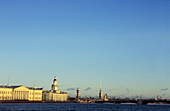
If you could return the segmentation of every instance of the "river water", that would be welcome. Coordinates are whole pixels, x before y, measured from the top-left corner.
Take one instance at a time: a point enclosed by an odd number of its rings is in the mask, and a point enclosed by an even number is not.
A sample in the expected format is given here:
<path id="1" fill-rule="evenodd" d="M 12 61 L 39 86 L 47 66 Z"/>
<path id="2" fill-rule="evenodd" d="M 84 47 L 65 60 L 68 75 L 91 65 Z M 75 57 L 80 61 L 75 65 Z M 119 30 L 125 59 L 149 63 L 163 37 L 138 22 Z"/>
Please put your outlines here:
<path id="1" fill-rule="evenodd" d="M 58 104 L 54 103 L 36 103 L 32 104 L 27 103 L 29 104 L 0 104 L 0 111 L 170 111 L 170 105 L 145 105 L 127 104 L 102 104 L 96 103 L 94 104 L 90 103 L 92 104 L 68 103 L 62 103 Z"/>

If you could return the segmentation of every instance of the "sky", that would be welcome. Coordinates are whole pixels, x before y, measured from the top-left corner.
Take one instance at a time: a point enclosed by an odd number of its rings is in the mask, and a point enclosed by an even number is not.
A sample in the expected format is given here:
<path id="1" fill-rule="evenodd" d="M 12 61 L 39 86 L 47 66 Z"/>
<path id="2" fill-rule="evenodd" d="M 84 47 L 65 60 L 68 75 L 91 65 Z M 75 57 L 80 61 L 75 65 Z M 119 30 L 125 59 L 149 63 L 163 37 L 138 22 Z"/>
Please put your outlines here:
<path id="1" fill-rule="evenodd" d="M 59 86 L 59 90 L 67 92 L 70 96 L 75 96 L 76 90 L 78 87 L 80 90 L 80 96 L 98 96 L 100 85 L 100 79 L 102 84 L 102 90 L 103 94 L 107 93 L 108 96 L 123 97 L 132 97 L 136 96 L 149 97 L 157 97 L 157 95 L 161 96 L 164 98 L 170 98 L 170 0 L 49 0 L 1 0 L 0 3 L 0 85 L 6 85 L 9 79 L 9 85 L 21 85 L 33 87 L 42 87 L 47 90 L 51 90 L 51 85 L 55 75 Z"/>

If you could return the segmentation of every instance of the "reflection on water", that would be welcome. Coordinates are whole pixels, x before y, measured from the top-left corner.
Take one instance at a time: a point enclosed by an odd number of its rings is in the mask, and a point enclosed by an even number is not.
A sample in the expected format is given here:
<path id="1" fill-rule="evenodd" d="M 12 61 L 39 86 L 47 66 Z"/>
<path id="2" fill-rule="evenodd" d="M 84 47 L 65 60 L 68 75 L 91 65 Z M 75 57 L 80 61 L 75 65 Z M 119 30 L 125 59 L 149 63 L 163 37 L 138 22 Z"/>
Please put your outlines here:
<path id="1" fill-rule="evenodd" d="M 0 111 L 170 111 L 170 105 L 144 105 L 126 104 L 89 104 L 71 103 L 56 104 L 54 103 L 49 104 L 47 103 L 38 103 L 36 104 L 0 104 Z"/>

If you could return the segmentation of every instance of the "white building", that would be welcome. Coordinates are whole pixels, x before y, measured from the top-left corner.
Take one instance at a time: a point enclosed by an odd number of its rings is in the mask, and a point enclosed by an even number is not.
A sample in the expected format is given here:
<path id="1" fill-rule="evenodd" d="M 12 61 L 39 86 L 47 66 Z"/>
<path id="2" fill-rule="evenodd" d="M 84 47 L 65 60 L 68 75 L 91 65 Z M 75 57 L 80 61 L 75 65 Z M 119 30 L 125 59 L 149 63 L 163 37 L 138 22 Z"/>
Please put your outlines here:
<path id="1" fill-rule="evenodd" d="M 58 86 L 56 78 L 56 76 L 53 81 L 52 88 L 52 90 L 47 91 L 43 91 L 43 101 L 67 101 L 67 93 L 65 92 L 61 92 L 63 91 L 58 90 Z"/>
<path id="2" fill-rule="evenodd" d="M 8 100 L 21 100 L 36 101 L 42 101 L 42 94 L 43 88 L 28 87 L 22 86 L 0 86 L 0 99 L 1 101 L 5 100 L 3 101 Z"/>

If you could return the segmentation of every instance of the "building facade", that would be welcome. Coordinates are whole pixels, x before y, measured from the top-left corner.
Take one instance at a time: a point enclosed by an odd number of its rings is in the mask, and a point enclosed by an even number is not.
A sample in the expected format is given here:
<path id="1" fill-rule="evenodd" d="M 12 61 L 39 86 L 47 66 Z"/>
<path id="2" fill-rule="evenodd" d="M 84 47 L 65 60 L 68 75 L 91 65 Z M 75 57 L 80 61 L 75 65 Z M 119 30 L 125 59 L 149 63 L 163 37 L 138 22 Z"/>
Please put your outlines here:
<path id="1" fill-rule="evenodd" d="M 42 101 L 42 94 L 43 88 L 26 87 L 24 87 L 26 86 L 0 86 L 0 99 L 1 101 L 5 100 L 3 101 L 8 100 L 21 100 L 36 101 Z"/>
<path id="2" fill-rule="evenodd" d="M 56 76 L 53 81 L 52 87 L 51 90 L 47 91 L 43 91 L 43 101 L 67 101 L 67 93 L 65 92 L 61 92 L 63 91 L 58 90 L 58 86 L 56 78 Z"/>

